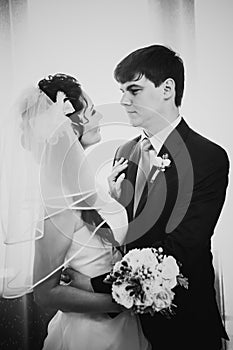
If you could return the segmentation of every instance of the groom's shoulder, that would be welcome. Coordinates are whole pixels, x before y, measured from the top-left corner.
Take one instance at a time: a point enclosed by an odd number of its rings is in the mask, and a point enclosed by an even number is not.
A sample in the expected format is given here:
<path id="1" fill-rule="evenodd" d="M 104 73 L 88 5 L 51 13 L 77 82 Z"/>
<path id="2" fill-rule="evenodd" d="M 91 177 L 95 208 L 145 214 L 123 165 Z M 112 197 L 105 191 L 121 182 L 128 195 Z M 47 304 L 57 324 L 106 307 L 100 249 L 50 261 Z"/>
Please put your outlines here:
<path id="1" fill-rule="evenodd" d="M 204 136 L 198 132 L 192 129 L 190 129 L 190 130 L 186 144 L 186 145 L 191 152 L 190 148 L 192 149 L 194 154 L 198 155 L 199 160 L 203 158 L 204 158 L 215 161 L 216 163 L 216 160 L 221 160 L 225 163 L 226 162 L 228 162 L 228 156 L 226 150 L 220 145 L 214 141 L 211 140 L 205 136 Z"/>

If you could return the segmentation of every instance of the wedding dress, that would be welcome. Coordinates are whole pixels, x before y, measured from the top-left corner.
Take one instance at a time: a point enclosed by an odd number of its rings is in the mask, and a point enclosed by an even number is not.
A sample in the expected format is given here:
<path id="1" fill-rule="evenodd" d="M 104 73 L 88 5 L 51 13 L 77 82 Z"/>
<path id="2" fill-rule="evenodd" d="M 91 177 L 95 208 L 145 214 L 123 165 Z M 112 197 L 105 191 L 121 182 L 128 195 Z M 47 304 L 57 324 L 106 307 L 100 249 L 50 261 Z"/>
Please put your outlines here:
<path id="1" fill-rule="evenodd" d="M 64 115 L 64 93 L 58 92 L 55 104 L 37 87 L 32 87 L 23 93 L 9 117 L 1 128 L 0 149 L 1 168 L 0 177 L 0 243 L 4 244 L 4 255 L 1 262 L 4 267 L 1 278 L 0 293 L 5 298 L 13 298 L 20 297 L 31 291 L 41 283 L 68 264 L 73 268 L 91 277 L 97 276 L 110 271 L 113 263 L 121 258 L 120 253 L 113 254 L 112 245 L 104 242 L 96 232 L 98 227 L 93 232 L 83 223 L 75 233 L 65 260 L 61 262 L 57 257 L 61 236 L 54 240 L 50 240 L 50 232 L 44 228 L 47 219 L 52 220 L 59 213 L 70 210 L 77 212 L 77 224 L 81 222 L 78 214 L 82 210 L 97 210 L 110 226 L 117 241 L 122 245 L 127 229 L 127 216 L 124 208 L 110 197 L 105 199 L 96 193 L 95 178 L 90 168 L 82 147 L 72 128 L 70 119 Z M 144 336 L 140 325 L 139 318 L 128 311 L 120 313 L 113 319 L 107 314 L 62 312 L 58 311 L 48 325 L 48 335 L 44 343 L 44 350 L 149 350 L 150 346 Z M 100 206 L 99 201 L 105 204 Z"/>
<path id="2" fill-rule="evenodd" d="M 64 312 L 58 311 L 50 322 L 48 328 L 48 335 L 45 340 L 43 350 L 128 350 L 132 349 L 137 350 L 150 350 L 151 348 L 148 342 L 142 332 L 139 317 L 133 314 L 129 311 L 122 312 L 113 318 L 106 314 Z M 103 242 L 99 236 L 95 235 L 88 244 L 68 265 L 74 269 L 92 278 L 110 271 L 114 262 L 120 260 L 121 256 L 118 251 L 113 254 L 111 245 Z M 117 241 L 123 243 L 127 229 L 127 219 L 125 209 L 117 202 L 110 198 L 106 207 L 99 212 L 111 228 Z M 91 234 L 86 225 L 84 224 L 74 235 L 74 239 L 67 254 L 67 259 L 71 256 L 85 244 Z"/>

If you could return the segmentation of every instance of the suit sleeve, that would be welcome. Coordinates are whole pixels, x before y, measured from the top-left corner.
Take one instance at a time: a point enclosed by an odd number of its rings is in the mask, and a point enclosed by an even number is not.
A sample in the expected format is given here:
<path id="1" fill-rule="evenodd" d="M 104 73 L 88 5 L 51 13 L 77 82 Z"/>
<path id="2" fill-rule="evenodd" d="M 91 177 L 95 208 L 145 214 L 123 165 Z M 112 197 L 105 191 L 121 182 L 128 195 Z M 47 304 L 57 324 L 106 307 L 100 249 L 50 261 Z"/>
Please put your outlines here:
<path id="1" fill-rule="evenodd" d="M 103 274 L 93 278 L 91 278 L 91 284 L 94 291 L 95 292 L 102 293 L 111 294 L 111 285 L 103 282 L 107 274 Z"/>
<path id="2" fill-rule="evenodd" d="M 208 245 L 221 212 L 225 200 L 226 190 L 228 183 L 229 162 L 226 153 L 221 151 L 216 154 L 216 165 L 212 162 L 208 169 L 204 169 L 203 174 L 205 174 L 199 178 L 201 179 L 194 184 L 191 200 L 186 213 L 178 226 L 170 233 L 164 235 L 165 238 L 159 241 L 155 242 L 155 246 L 163 245 L 165 251 L 172 255 L 185 266 L 189 268 L 197 261 L 198 257 Z"/>

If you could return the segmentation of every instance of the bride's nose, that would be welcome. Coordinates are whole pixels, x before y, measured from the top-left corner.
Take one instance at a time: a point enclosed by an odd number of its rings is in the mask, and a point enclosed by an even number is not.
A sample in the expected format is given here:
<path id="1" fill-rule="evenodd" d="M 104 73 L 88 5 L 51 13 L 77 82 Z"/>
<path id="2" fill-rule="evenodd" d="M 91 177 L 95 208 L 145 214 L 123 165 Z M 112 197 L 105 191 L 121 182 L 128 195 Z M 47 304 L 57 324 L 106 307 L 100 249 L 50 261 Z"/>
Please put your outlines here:
<path id="1" fill-rule="evenodd" d="M 97 117 L 99 122 L 101 119 L 103 119 L 103 115 L 99 112 L 97 112 Z"/>

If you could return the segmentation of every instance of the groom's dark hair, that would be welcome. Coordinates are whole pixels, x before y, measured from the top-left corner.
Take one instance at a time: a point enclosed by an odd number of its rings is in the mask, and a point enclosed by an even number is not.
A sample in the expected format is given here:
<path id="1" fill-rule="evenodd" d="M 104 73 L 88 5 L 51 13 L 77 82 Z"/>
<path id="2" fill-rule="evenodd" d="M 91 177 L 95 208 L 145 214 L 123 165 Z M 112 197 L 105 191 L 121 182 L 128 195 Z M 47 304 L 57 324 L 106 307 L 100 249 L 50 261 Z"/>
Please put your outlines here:
<path id="1" fill-rule="evenodd" d="M 166 79 L 171 78 L 175 81 L 175 103 L 178 108 L 181 104 L 184 88 L 184 67 L 183 62 L 179 55 L 169 48 L 161 45 L 153 45 L 147 47 L 141 48 L 131 53 L 122 60 L 116 67 L 114 71 L 114 77 L 118 82 L 123 84 L 129 81 L 140 80 L 144 75 L 149 80 L 154 83 L 155 87 L 160 86 Z"/>

